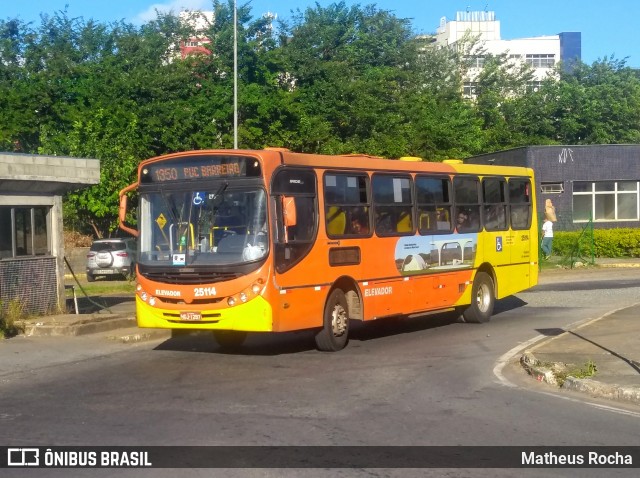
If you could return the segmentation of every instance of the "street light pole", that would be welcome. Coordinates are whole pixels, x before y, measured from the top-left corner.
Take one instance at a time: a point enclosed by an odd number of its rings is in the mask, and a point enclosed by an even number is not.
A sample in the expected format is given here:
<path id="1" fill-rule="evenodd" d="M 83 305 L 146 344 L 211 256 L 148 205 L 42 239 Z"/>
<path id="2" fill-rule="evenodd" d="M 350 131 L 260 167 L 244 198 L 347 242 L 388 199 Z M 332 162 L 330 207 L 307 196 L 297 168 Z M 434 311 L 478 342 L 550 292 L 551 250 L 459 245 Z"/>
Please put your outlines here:
<path id="1" fill-rule="evenodd" d="M 238 96 L 238 91 L 237 54 L 237 0 L 234 0 L 234 16 L 233 14 L 234 22 L 234 83 L 234 149 L 238 149 L 238 101 L 237 94 Z"/>

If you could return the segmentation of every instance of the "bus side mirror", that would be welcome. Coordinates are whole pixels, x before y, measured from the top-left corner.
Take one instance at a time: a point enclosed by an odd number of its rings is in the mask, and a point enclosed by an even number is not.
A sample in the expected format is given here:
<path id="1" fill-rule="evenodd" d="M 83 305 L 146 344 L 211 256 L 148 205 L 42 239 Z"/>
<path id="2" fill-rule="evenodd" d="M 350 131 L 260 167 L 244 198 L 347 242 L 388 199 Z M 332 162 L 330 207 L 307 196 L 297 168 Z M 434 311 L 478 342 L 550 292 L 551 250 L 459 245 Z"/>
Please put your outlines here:
<path id="1" fill-rule="evenodd" d="M 134 183 L 121 190 L 119 194 L 120 195 L 119 214 L 119 227 L 130 234 L 135 237 L 139 237 L 139 232 L 135 229 L 128 227 L 125 223 L 126 219 L 127 205 L 127 193 L 133 190 L 137 187 L 137 183 Z"/>
<path id="2" fill-rule="evenodd" d="M 289 227 L 297 225 L 297 212 L 294 197 L 284 196 L 282 199 L 282 207 L 284 218 L 284 223 L 285 227 Z"/>

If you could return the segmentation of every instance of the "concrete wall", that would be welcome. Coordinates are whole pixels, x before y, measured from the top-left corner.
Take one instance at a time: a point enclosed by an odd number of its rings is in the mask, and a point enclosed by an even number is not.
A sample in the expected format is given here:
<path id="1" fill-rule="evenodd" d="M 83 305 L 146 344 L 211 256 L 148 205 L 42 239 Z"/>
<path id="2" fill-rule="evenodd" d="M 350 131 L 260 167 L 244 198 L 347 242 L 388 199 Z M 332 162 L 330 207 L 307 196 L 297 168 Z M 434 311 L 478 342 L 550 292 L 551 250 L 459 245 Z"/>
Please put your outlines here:
<path id="1" fill-rule="evenodd" d="M 77 247 L 66 251 L 66 257 L 72 269 L 74 274 L 79 275 L 84 275 L 86 272 L 86 263 L 87 259 L 86 257 L 90 247 Z M 71 273 L 67 264 L 65 264 L 65 275 L 68 277 Z"/>
<path id="2" fill-rule="evenodd" d="M 27 291 L 37 299 L 38 289 L 31 287 L 23 287 L 22 283 L 31 283 L 37 276 L 40 283 L 53 284 L 54 297 L 57 291 L 58 304 L 62 308 L 65 303 L 64 277 L 65 273 L 62 207 L 62 196 L 65 192 L 100 183 L 100 162 L 96 159 L 75 158 L 12 153 L 0 153 L 0 206 L 21 207 L 38 205 L 49 206 L 47 234 L 51 252 L 49 260 L 54 267 L 35 267 L 45 259 L 37 261 L 35 257 L 2 258 L 2 265 L 8 272 L 18 274 L 14 279 L 16 286 L 12 288 L 4 288 L 2 293 L 4 301 L 20 298 L 28 303 L 33 302 L 31 297 L 17 297 L 18 293 L 24 295 Z M 33 310 L 42 311 L 43 307 L 37 306 Z M 78 269 L 84 271 L 84 264 Z M 46 308 L 51 308 L 49 303 Z"/>

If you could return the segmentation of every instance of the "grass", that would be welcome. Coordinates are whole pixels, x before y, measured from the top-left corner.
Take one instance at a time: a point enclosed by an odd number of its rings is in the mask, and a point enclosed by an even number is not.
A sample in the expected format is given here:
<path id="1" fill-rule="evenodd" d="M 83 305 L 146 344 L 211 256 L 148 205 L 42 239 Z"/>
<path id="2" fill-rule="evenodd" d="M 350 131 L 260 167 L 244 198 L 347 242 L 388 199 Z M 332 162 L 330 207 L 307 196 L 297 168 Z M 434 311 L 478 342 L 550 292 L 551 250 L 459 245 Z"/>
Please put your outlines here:
<path id="1" fill-rule="evenodd" d="M 554 374 L 558 384 L 561 388 L 564 383 L 568 377 L 573 377 L 578 379 L 587 378 L 593 376 L 597 373 L 597 367 L 595 363 L 591 360 L 589 360 L 581 367 L 568 368 L 563 370 L 554 370 Z"/>
<path id="2" fill-rule="evenodd" d="M 135 291 L 135 281 L 131 280 L 101 280 L 99 279 L 91 283 L 86 282 L 82 276 L 78 276 L 81 285 L 84 290 L 90 296 L 112 294 L 133 294 Z M 82 292 L 79 288 L 76 282 L 72 279 L 66 279 L 65 284 L 76 286 L 76 293 L 78 296 L 82 296 Z"/>
<path id="3" fill-rule="evenodd" d="M 2 309 L 2 301 L 0 301 L 0 339 L 13 337 L 19 334 L 24 328 L 22 324 L 29 316 L 25 309 L 25 305 L 20 299 L 15 299 L 8 302 L 6 308 Z"/>

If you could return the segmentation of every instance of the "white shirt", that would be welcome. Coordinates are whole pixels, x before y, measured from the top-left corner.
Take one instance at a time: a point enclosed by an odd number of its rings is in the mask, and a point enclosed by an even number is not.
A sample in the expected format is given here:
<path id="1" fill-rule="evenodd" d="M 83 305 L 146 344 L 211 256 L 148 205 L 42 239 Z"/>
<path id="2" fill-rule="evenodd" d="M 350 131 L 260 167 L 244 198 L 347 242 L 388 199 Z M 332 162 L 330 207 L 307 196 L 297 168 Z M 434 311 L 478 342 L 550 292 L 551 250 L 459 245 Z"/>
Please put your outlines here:
<path id="1" fill-rule="evenodd" d="M 542 229 L 543 233 L 543 237 L 547 238 L 548 237 L 553 237 L 553 224 L 551 221 L 547 220 L 543 223 Z"/>

